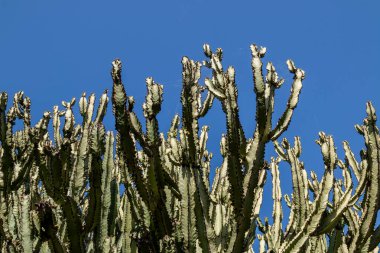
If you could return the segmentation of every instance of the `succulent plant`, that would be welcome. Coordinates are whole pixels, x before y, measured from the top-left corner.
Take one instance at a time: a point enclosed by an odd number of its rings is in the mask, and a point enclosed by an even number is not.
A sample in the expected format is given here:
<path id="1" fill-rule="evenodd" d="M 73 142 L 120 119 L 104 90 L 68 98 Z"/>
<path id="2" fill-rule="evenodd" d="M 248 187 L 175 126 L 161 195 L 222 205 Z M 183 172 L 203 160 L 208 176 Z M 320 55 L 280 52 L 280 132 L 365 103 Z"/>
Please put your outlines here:
<path id="1" fill-rule="evenodd" d="M 107 90 L 101 95 L 99 105 L 95 113 L 95 95 L 83 93 L 78 103 L 82 122 L 77 124 L 74 115 L 76 99 L 62 102 L 62 109 L 55 105 L 52 112 L 46 111 L 36 125 L 31 125 L 31 100 L 21 92 L 16 93 L 9 109 L 7 92 L 0 93 L 0 252 L 249 252 L 253 252 L 252 245 L 257 238 L 261 252 L 379 252 L 380 227 L 375 228 L 380 202 L 380 140 L 374 107 L 367 103 L 367 116 L 362 126 L 356 126 L 356 130 L 364 137 L 365 147 L 361 152 L 361 162 L 357 161 L 347 142 L 342 143 L 345 153 L 344 161 L 338 159 L 333 138 L 321 132 L 317 142 L 321 147 L 325 170 L 321 180 L 312 171 L 309 177 L 300 159 L 302 151 L 300 140 L 297 136 L 292 147 L 285 138 L 278 144 L 278 138 L 287 130 L 298 102 L 305 73 L 290 60 L 286 63 L 294 77 L 286 108 L 275 125 L 273 119 L 275 91 L 285 82 L 279 77 L 272 63 L 267 63 L 265 76 L 262 61 L 266 48 L 251 45 L 252 66 L 256 104 L 255 130 L 246 136 L 239 117 L 238 96 L 234 67 L 222 68 L 223 51 L 219 48 L 214 51 L 206 43 L 203 48 L 206 59 L 201 62 L 182 57 L 182 115 L 174 115 L 169 131 L 165 134 L 160 131 L 158 119 L 164 95 L 163 86 L 150 77 L 146 79 L 147 93 L 143 107 L 145 130 L 135 111 L 135 99 L 127 94 L 122 79 L 122 65 L 120 60 L 113 61 L 111 73 L 113 84 L 111 97 L 116 131 L 106 131 L 103 123 L 109 99 Z M 210 162 L 213 155 L 207 148 L 209 126 L 201 126 L 199 120 L 207 115 L 210 109 L 218 100 L 221 104 L 226 120 L 226 132 L 220 139 L 221 165 L 216 170 L 210 187 Z M 283 213 L 279 166 L 283 160 L 291 166 L 293 194 L 284 198 L 290 210 L 289 222 L 284 231 L 282 227 Z M 259 216 L 268 171 L 272 174 L 273 194 L 273 223 L 269 225 L 269 218 L 262 222 Z M 278 156 L 265 161 L 266 147 L 273 144 Z M 211 76 L 201 81 L 201 68 L 211 69 Z M 338 166 L 342 171 L 343 181 L 333 175 Z M 14 131 L 17 119 L 23 121 L 23 129 Z M 358 182 L 354 188 L 352 173 Z M 49 129 L 50 119 L 53 127 Z"/>

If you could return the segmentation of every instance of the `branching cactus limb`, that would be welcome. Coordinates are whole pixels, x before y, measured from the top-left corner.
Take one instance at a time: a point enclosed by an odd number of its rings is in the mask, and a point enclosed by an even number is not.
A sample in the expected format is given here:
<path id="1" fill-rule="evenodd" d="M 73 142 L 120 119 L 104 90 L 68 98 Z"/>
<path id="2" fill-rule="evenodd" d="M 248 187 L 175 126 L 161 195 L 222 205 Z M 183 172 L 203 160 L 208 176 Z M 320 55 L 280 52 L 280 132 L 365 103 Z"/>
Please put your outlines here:
<path id="1" fill-rule="evenodd" d="M 280 145 L 277 140 L 288 127 L 298 102 L 305 73 L 291 61 L 286 62 L 294 77 L 287 106 L 276 124 L 273 120 L 275 91 L 285 82 L 279 77 L 273 64 L 268 62 L 264 74 L 262 59 L 267 49 L 252 45 L 252 66 L 256 104 L 256 127 L 250 138 L 246 138 L 239 115 L 238 96 L 234 67 L 224 68 L 222 62 L 223 50 L 212 50 L 206 43 L 203 48 L 207 60 L 201 63 L 184 57 L 182 61 L 182 76 L 183 88 L 181 93 L 182 115 L 175 115 L 166 137 L 160 130 L 157 116 L 163 104 L 163 87 L 151 78 L 146 78 L 147 94 L 143 108 L 146 130 L 135 112 L 134 98 L 127 95 L 121 77 L 121 61 L 116 59 L 112 64 L 112 99 L 116 133 L 107 132 L 103 124 L 108 103 L 107 89 L 100 97 L 99 105 L 95 114 L 95 95 L 86 96 L 84 92 L 78 102 L 81 124 L 75 122 L 75 98 L 63 103 L 63 110 L 56 105 L 51 112 L 45 112 L 35 126 L 31 124 L 31 100 L 21 92 L 16 93 L 7 110 L 8 94 L 0 92 L 0 244 L 2 252 L 222 252 L 252 252 L 252 245 L 257 238 L 260 252 L 379 252 L 380 228 L 375 226 L 379 205 L 379 138 L 375 112 L 371 103 L 367 103 L 367 116 L 363 126 L 355 127 L 364 138 L 366 148 L 360 152 L 361 161 L 357 160 L 348 143 L 343 143 L 345 159 L 339 160 L 336 154 L 333 139 L 321 132 L 318 143 L 321 147 L 325 171 L 320 181 L 313 171 L 308 179 L 304 164 L 299 160 L 302 152 L 300 139 L 296 137 L 293 147 L 285 138 Z M 200 118 L 207 117 L 215 99 L 220 100 L 226 119 L 226 132 L 221 138 L 220 149 L 223 159 L 222 164 L 216 170 L 213 185 L 209 187 L 212 153 L 207 149 L 208 133 L 213 126 L 200 126 Z M 289 221 L 284 231 L 282 227 L 282 195 L 280 185 L 280 161 L 289 163 L 292 176 L 293 194 L 283 196 L 290 211 Z M 273 224 L 267 218 L 262 222 L 259 218 L 268 168 L 272 174 Z M 273 142 L 278 156 L 268 163 L 264 160 L 267 142 Z M 212 75 L 201 82 L 202 67 L 210 68 Z M 333 172 L 336 166 L 342 169 L 343 180 L 335 178 Z M 20 120 L 23 125 L 22 130 L 14 130 Z M 256 236 L 257 227 L 262 234 Z M 52 132 L 48 130 L 52 120 Z"/>
<path id="2" fill-rule="evenodd" d="M 363 200 L 363 212 L 361 218 L 358 232 L 354 237 L 350 246 L 350 251 L 355 252 L 364 252 L 369 250 L 370 241 L 371 234 L 373 233 L 380 202 L 380 174 L 380 142 L 379 131 L 376 125 L 377 117 L 373 105 L 369 102 L 366 107 L 367 117 L 364 121 L 364 126 L 357 126 L 357 129 L 364 137 L 367 150 L 368 172 L 367 187 L 365 196 Z"/>
<path id="3" fill-rule="evenodd" d="M 264 84 L 264 77 L 262 73 L 262 63 L 261 58 L 265 55 L 266 49 L 264 48 L 259 49 L 256 45 L 251 45 L 252 57 L 252 67 L 254 75 L 254 88 L 256 95 L 256 121 L 257 123 L 253 138 L 247 146 L 247 153 L 243 156 L 244 166 L 244 181 L 243 179 L 244 199 L 241 214 L 238 221 L 239 227 L 234 249 L 235 253 L 246 249 L 241 249 L 245 233 L 249 228 L 248 224 L 252 224 L 250 221 L 252 217 L 251 213 L 253 202 L 253 194 L 258 184 L 258 180 L 259 170 L 264 167 L 265 144 L 271 140 L 276 140 L 287 128 L 291 119 L 293 111 L 297 104 L 299 95 L 302 87 L 302 81 L 304 78 L 304 71 L 295 67 L 293 61 L 288 61 L 288 67 L 290 72 L 294 73 L 294 80 L 287 107 L 274 129 L 271 129 L 272 123 L 272 115 L 274 108 L 274 90 L 282 86 L 283 80 L 278 78 L 272 63 L 267 66 L 268 73 Z"/>
<path id="4" fill-rule="evenodd" d="M 144 184 L 144 180 L 142 175 L 141 170 L 138 166 L 137 155 L 135 144 L 131 135 L 131 128 L 128 119 L 127 101 L 127 97 L 124 86 L 122 83 L 121 76 L 122 66 L 120 60 L 115 60 L 112 64 L 112 69 L 111 73 L 113 80 L 113 89 L 112 98 L 113 110 L 115 117 L 115 127 L 120 136 L 120 143 L 123 156 L 123 160 L 127 163 L 126 169 L 127 168 L 129 173 L 131 173 L 133 181 L 136 182 L 136 186 L 138 190 L 140 195 L 145 202 L 149 202 L 149 198 L 147 190 Z"/>

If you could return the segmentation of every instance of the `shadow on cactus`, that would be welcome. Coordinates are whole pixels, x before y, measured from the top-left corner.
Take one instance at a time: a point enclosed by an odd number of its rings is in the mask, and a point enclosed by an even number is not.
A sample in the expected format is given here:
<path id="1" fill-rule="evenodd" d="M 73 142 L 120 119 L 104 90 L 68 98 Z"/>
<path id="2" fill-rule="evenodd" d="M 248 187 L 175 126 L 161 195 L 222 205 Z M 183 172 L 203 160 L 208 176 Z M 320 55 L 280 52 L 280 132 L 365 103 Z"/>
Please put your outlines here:
<path id="1" fill-rule="evenodd" d="M 310 178 L 300 159 L 302 149 L 300 139 L 296 137 L 293 146 L 284 138 L 279 144 L 278 139 L 288 127 L 298 102 L 305 73 L 290 60 L 286 63 L 294 77 L 287 105 L 277 123 L 272 119 L 275 93 L 283 84 L 271 62 L 267 63 L 265 76 L 262 62 L 266 49 L 251 45 L 252 67 L 256 100 L 256 126 L 253 133 L 245 134 L 240 121 L 234 67 L 224 68 L 222 64 L 222 49 L 212 51 L 209 45 L 204 45 L 206 60 L 199 62 L 183 57 L 182 62 L 182 115 L 174 115 L 168 134 L 160 132 L 157 118 L 163 99 L 163 87 L 151 78 L 146 79 L 147 93 L 143 107 L 146 132 L 134 111 L 134 98 L 127 95 L 121 76 L 122 68 L 120 59 L 112 63 L 112 102 L 116 132 L 106 132 L 103 122 L 109 100 L 107 90 L 101 95 L 99 105 L 95 113 L 95 95 L 83 94 L 78 103 L 83 123 L 76 124 L 73 112 L 76 100 L 62 103 L 62 110 L 56 105 L 51 112 L 46 112 L 35 126 L 31 126 L 30 99 L 21 92 L 15 94 L 12 105 L 7 109 L 8 96 L 4 91 L 0 96 L 0 252 L 253 252 L 252 245 L 257 238 L 261 252 L 379 252 L 380 228 L 375 226 L 380 202 L 379 174 L 380 152 L 380 141 L 375 112 L 371 103 L 367 103 L 367 116 L 362 126 L 355 126 L 364 139 L 365 147 L 361 152 L 361 161 L 356 160 L 347 142 L 343 143 L 345 154 L 344 161 L 338 159 L 332 137 L 321 132 L 317 142 L 320 146 L 325 168 L 321 180 L 311 171 Z M 207 116 L 209 110 L 215 102 L 221 103 L 226 120 L 226 133 L 221 137 L 220 150 L 223 160 L 210 187 L 210 163 L 213 154 L 207 150 L 208 126 L 200 126 L 199 119 Z M 282 229 L 282 201 L 279 166 L 281 162 L 289 163 L 292 172 L 293 194 L 283 198 L 290 209 L 289 223 Z M 258 219 L 267 172 L 272 173 L 273 193 L 273 221 Z M 272 142 L 279 156 L 265 162 L 265 149 Z M 201 68 L 211 69 L 211 76 L 201 82 Z M 23 120 L 23 130 L 12 130 L 17 119 Z M 338 166 L 341 170 L 344 180 L 337 180 L 333 175 Z M 124 185 L 126 191 L 119 193 L 119 185 Z M 49 133 L 50 120 L 53 127 Z"/>

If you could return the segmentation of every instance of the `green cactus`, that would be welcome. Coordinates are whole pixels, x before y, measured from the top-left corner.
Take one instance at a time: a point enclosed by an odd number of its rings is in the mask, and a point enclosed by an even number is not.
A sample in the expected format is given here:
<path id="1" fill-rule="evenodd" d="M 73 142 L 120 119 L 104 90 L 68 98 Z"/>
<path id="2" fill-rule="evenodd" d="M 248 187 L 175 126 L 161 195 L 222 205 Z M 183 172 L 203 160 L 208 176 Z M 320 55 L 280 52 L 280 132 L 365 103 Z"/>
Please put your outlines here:
<path id="1" fill-rule="evenodd" d="M 239 117 L 238 96 L 234 67 L 223 68 L 223 51 L 219 48 L 214 51 L 206 43 L 203 47 L 206 60 L 200 62 L 184 57 L 182 61 L 182 116 L 175 115 L 166 137 L 159 127 L 157 117 L 163 101 L 163 87 L 151 78 L 146 78 L 147 94 L 142 108 L 146 127 L 144 132 L 140 118 L 136 116 L 133 97 L 127 95 L 121 76 L 122 68 L 120 59 L 112 63 L 112 101 L 116 132 L 106 131 L 103 122 L 109 100 L 107 89 L 102 95 L 95 115 L 95 95 L 83 93 L 78 104 L 83 123 L 77 124 L 74 117 L 75 98 L 68 102 L 62 102 L 63 110 L 54 105 L 53 112 L 45 112 L 35 126 L 31 125 L 31 100 L 21 92 L 15 94 L 11 107 L 7 110 L 8 96 L 4 91 L 0 96 L 0 252 L 237 252 L 253 252 L 252 245 L 257 238 L 260 252 L 379 252 L 380 228 L 375 226 L 380 203 L 380 138 L 376 122 L 375 110 L 371 103 L 367 103 L 367 116 L 363 126 L 356 126 L 356 130 L 364 137 L 365 149 L 361 151 L 361 162 L 357 161 L 347 142 L 342 143 L 345 153 L 344 161 L 338 159 L 332 137 L 321 132 L 317 142 L 321 147 L 325 173 L 320 181 L 312 171 L 309 179 L 300 157 L 302 152 L 300 139 L 296 136 L 293 148 L 285 138 L 280 144 L 276 141 L 288 127 L 298 102 L 305 73 L 290 60 L 286 62 L 294 78 L 286 108 L 275 125 L 273 119 L 275 90 L 281 87 L 285 80 L 279 78 L 274 66 L 269 62 L 264 73 L 262 60 L 267 49 L 251 45 L 254 88 L 256 96 L 256 127 L 249 137 L 244 131 Z M 226 133 L 221 137 L 220 150 L 223 159 L 210 186 L 210 162 L 213 155 L 207 148 L 209 126 L 200 126 L 199 119 L 206 116 L 216 100 L 220 102 L 226 118 Z M 291 210 L 288 225 L 282 229 L 283 212 L 279 164 L 286 161 L 291 167 L 293 190 L 292 196 L 285 195 L 284 199 Z M 262 222 L 259 217 L 268 170 L 272 174 L 273 223 L 269 225 L 269 218 Z M 267 145 L 273 143 L 278 156 L 267 163 L 265 156 Z M 211 69 L 211 76 L 201 81 L 201 68 Z M 333 176 L 337 166 L 342 170 L 343 181 Z M 18 119 L 23 122 L 23 130 L 12 130 Z M 355 190 L 351 172 L 358 182 Z M 50 138 L 49 126 L 51 118 L 53 127 Z"/>

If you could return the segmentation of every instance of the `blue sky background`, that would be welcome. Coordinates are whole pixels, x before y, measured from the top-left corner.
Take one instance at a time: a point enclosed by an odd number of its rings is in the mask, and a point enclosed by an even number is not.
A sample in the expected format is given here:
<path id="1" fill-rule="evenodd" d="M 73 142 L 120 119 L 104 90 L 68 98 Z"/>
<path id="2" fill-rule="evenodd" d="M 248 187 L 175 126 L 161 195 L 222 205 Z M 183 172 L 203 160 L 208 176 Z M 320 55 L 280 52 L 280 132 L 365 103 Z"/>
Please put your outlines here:
<path id="1" fill-rule="evenodd" d="M 320 176 L 323 172 L 323 165 L 319 147 L 314 143 L 320 130 L 334 136 L 340 158 L 344 159 L 341 144 L 344 139 L 349 141 L 357 157 L 364 146 L 363 139 L 354 131 L 354 124 L 361 123 L 365 115 L 365 102 L 371 100 L 380 111 L 380 84 L 378 80 L 380 52 L 380 1 L 240 1 L 185 1 L 181 0 L 159 1 L 37 1 L 0 0 L 0 91 L 6 91 L 12 96 L 16 91 L 23 90 L 32 100 L 32 120 L 35 124 L 45 110 L 52 110 L 53 106 L 73 97 L 79 98 L 83 91 L 96 93 L 98 99 L 104 89 L 112 89 L 110 74 L 111 61 L 119 57 L 124 63 L 123 76 L 128 95 L 133 95 L 136 100 L 136 112 L 142 117 L 141 108 L 146 91 L 145 78 L 151 76 L 158 82 L 164 85 L 164 103 L 160 115 L 161 131 L 167 132 L 171 117 L 181 109 L 179 97 L 181 86 L 181 58 L 185 55 L 196 60 L 204 60 L 202 45 L 208 42 L 214 50 L 220 46 L 224 51 L 224 68 L 232 64 L 236 69 L 241 117 L 247 137 L 253 133 L 255 107 L 250 60 L 249 45 L 253 43 L 267 47 L 265 62 L 272 61 L 286 82 L 277 94 L 275 119 L 284 111 L 291 84 L 291 77 L 284 62 L 289 58 L 307 72 L 299 104 L 290 127 L 284 136 L 291 140 L 296 135 L 300 136 L 303 144 L 302 158 L 309 173 L 312 168 Z M 209 140 L 209 149 L 214 153 L 213 168 L 220 165 L 219 141 L 225 125 L 218 101 L 202 123 L 210 125 Z M 271 180 L 269 176 L 261 216 L 271 216 Z M 291 187 L 288 167 L 283 163 L 280 168 L 283 192 L 290 193 Z M 113 131 L 114 123 L 110 109 L 104 123 L 108 129 Z M 266 155 L 273 155 L 271 147 Z"/>

